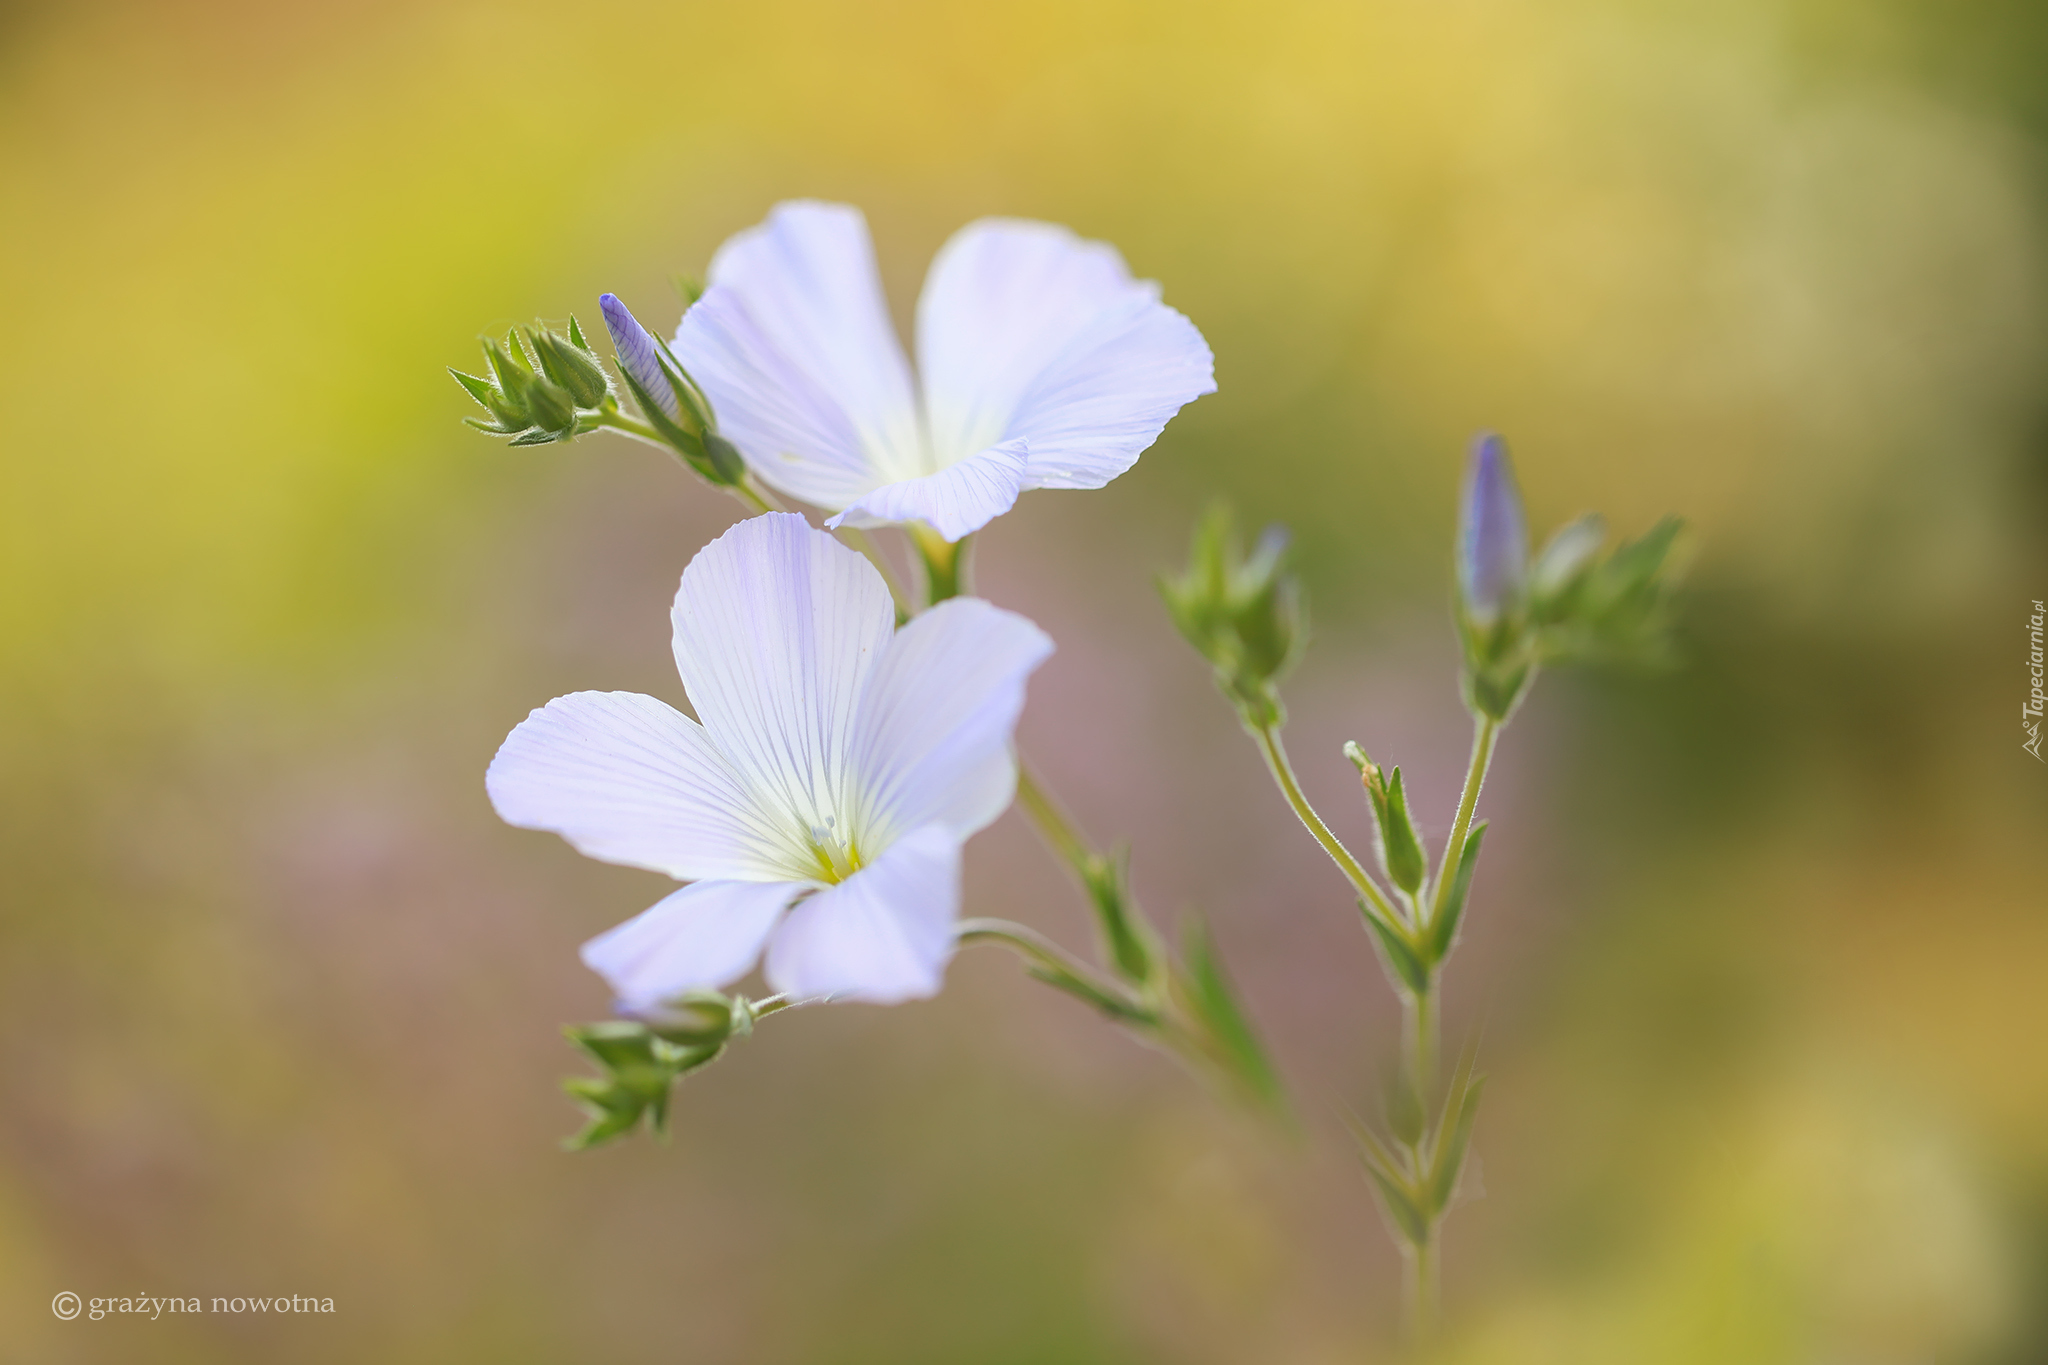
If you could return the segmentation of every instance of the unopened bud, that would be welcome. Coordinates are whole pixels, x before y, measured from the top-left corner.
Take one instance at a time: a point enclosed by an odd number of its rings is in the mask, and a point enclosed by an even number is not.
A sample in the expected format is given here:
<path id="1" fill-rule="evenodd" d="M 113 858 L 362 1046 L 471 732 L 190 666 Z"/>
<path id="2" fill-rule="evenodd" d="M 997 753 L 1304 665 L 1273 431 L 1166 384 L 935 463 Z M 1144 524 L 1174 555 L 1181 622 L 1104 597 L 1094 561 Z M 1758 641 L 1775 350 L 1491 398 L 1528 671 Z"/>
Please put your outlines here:
<path id="1" fill-rule="evenodd" d="M 621 371 L 672 421 L 679 419 L 680 406 L 661 361 L 659 344 L 615 294 L 607 293 L 600 297 L 600 304 Z"/>
<path id="2" fill-rule="evenodd" d="M 1481 622 L 1491 622 L 1521 593 L 1527 569 L 1527 536 L 1522 503 L 1504 441 L 1490 432 L 1475 441 L 1462 507 L 1458 543 L 1458 572 L 1461 597 L 1469 614 Z"/>
<path id="3" fill-rule="evenodd" d="M 580 346 L 548 330 L 543 330 L 532 338 L 535 352 L 547 377 L 568 393 L 575 406 L 580 409 L 596 409 L 610 396 L 610 385 L 596 357 Z"/>

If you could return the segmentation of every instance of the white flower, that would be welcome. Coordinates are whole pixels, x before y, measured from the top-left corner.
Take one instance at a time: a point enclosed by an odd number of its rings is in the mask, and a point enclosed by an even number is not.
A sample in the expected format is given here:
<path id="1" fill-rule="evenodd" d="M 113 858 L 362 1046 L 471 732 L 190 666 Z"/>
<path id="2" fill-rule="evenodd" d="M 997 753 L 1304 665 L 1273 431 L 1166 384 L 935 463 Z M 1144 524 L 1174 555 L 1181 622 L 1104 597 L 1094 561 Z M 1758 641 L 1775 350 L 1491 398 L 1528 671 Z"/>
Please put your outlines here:
<path id="1" fill-rule="evenodd" d="M 627 1010 L 651 1007 L 692 987 L 720 988 L 745 975 L 766 950 L 767 980 L 777 991 L 888 1003 L 935 994 L 954 946 L 962 843 L 1008 807 L 1017 775 L 1010 745 L 1028 676 L 1053 650 L 1050 639 L 1027 619 L 972 598 L 947 601 L 896 631 L 893 602 L 880 574 L 865 560 L 793 514 L 769 514 L 738 524 L 698 553 L 684 573 L 672 615 L 675 662 L 701 724 L 657 699 L 632 693 L 576 692 L 537 710 L 511 733 L 489 768 L 486 787 L 499 814 L 512 825 L 556 831 L 592 858 L 660 871 L 691 884 L 583 946 L 583 960 L 607 980 Z"/>
<path id="2" fill-rule="evenodd" d="M 957 232 L 933 260 L 917 309 L 917 348 L 922 400 L 889 319 L 864 217 L 850 206 L 796 200 L 778 205 L 764 223 L 729 238 L 710 263 L 708 291 L 684 316 L 673 350 L 711 400 L 721 428 L 765 482 L 859 527 L 920 519 L 955 541 L 1009 509 L 1025 488 L 1099 488 L 1129 468 L 1183 405 L 1214 390 L 1212 353 L 1191 321 L 1160 302 L 1156 283 L 1133 280 L 1117 250 L 1050 224 L 1008 219 L 983 219 Z"/>

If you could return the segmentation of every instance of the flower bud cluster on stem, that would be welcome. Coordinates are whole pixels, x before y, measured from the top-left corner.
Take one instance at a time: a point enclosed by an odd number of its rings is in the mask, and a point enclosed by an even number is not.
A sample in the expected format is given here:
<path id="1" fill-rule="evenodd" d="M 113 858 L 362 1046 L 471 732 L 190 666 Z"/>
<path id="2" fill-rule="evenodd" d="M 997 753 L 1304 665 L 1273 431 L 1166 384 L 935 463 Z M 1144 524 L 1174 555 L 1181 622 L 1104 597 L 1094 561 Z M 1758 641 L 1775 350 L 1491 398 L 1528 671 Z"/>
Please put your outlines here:
<path id="1" fill-rule="evenodd" d="M 1474 720 L 1473 751 L 1448 837 L 1435 866 L 1411 813 L 1411 797 L 1400 767 L 1384 768 L 1354 741 L 1343 752 L 1358 772 L 1373 824 L 1377 874 L 1349 849 L 1308 800 L 1281 739 L 1286 714 L 1278 685 L 1302 652 L 1306 635 L 1300 590 L 1287 563 L 1285 533 L 1269 529 L 1251 557 L 1242 555 L 1228 509 L 1214 508 L 1197 525 L 1186 572 L 1159 582 L 1167 607 L 1183 636 L 1210 663 L 1216 683 L 1260 751 L 1282 797 L 1349 883 L 1380 962 L 1404 1009 L 1401 1056 L 1383 1097 L 1381 1125 L 1356 1124 L 1360 1155 L 1408 1270 L 1407 1320 L 1412 1338 L 1426 1341 L 1435 1328 L 1440 1225 L 1456 1198 L 1484 1078 L 1475 1070 L 1476 1048 L 1468 1045 L 1441 1091 L 1437 1081 L 1440 981 L 1463 927 L 1487 824 L 1474 816 L 1500 733 L 1543 664 L 1580 661 L 1660 662 L 1668 658 L 1669 589 L 1663 569 L 1679 524 L 1671 520 L 1602 559 L 1603 524 L 1584 516 L 1559 531 L 1530 565 L 1522 500 L 1504 442 L 1488 434 L 1474 443 L 1457 533 L 1455 619 L 1463 649 L 1461 692 Z"/>

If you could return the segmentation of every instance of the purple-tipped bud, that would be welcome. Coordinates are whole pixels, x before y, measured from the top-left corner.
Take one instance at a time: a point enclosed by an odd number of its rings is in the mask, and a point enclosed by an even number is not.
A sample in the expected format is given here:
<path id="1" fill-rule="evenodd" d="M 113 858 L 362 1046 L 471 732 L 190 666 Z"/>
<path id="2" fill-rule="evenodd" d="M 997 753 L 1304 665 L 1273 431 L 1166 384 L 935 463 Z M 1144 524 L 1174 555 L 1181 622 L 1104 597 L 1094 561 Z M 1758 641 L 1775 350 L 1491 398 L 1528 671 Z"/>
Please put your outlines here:
<path id="1" fill-rule="evenodd" d="M 601 309 L 621 368 L 662 411 L 671 421 L 680 417 L 678 400 L 661 363 L 658 344 L 615 294 L 605 293 L 600 298 Z"/>
<path id="2" fill-rule="evenodd" d="M 1480 618 L 1492 618 L 1521 590 L 1527 566 L 1527 538 L 1522 502 L 1503 440 L 1489 432 L 1476 439 L 1462 509 L 1458 551 L 1459 586 L 1468 611 Z"/>

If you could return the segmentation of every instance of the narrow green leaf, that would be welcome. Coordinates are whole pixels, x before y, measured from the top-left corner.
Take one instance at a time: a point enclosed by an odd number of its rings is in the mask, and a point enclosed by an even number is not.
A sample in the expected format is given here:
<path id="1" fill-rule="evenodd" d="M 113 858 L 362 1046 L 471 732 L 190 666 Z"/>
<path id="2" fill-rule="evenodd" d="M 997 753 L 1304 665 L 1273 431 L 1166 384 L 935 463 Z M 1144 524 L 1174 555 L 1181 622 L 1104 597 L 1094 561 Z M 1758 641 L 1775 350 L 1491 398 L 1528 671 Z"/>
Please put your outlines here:
<path id="1" fill-rule="evenodd" d="M 1480 847 L 1489 823 L 1482 821 L 1470 828 L 1446 898 L 1428 929 L 1428 953 L 1432 964 L 1442 965 L 1454 946 L 1469 895 Z"/>
<path id="2" fill-rule="evenodd" d="M 1379 1196 L 1382 1207 L 1400 1237 L 1413 1247 L 1424 1247 L 1430 1239 L 1429 1224 L 1413 1193 L 1404 1182 L 1380 1168 L 1373 1160 L 1366 1160 L 1365 1166 Z"/>
<path id="3" fill-rule="evenodd" d="M 1411 896 L 1420 889 L 1426 874 L 1426 860 L 1407 808 L 1401 768 L 1396 766 L 1387 785 L 1384 804 L 1376 803 L 1382 838 L 1382 860 L 1391 879 Z"/>
<path id="4" fill-rule="evenodd" d="M 1449 1131 L 1447 1138 L 1440 1133 L 1437 1154 L 1432 1166 L 1429 1199 L 1430 1209 L 1438 1217 L 1447 1210 L 1454 1195 L 1467 1152 L 1485 1076 L 1471 1076 L 1456 1098 L 1456 1114 L 1446 1114 Z"/>
<path id="5" fill-rule="evenodd" d="M 1399 984 L 1411 991 L 1422 992 L 1429 988 L 1429 971 L 1402 930 L 1386 922 L 1361 899 L 1358 904 L 1368 926 L 1372 931 L 1384 963 Z"/>
<path id="6" fill-rule="evenodd" d="M 1260 1102 L 1275 1111 L 1284 1107 L 1284 1091 L 1257 1036 L 1242 1013 L 1213 944 L 1206 922 L 1199 916 L 1189 916 L 1184 923 L 1182 933 L 1183 982 L 1192 1005 L 1227 1070 Z"/>

